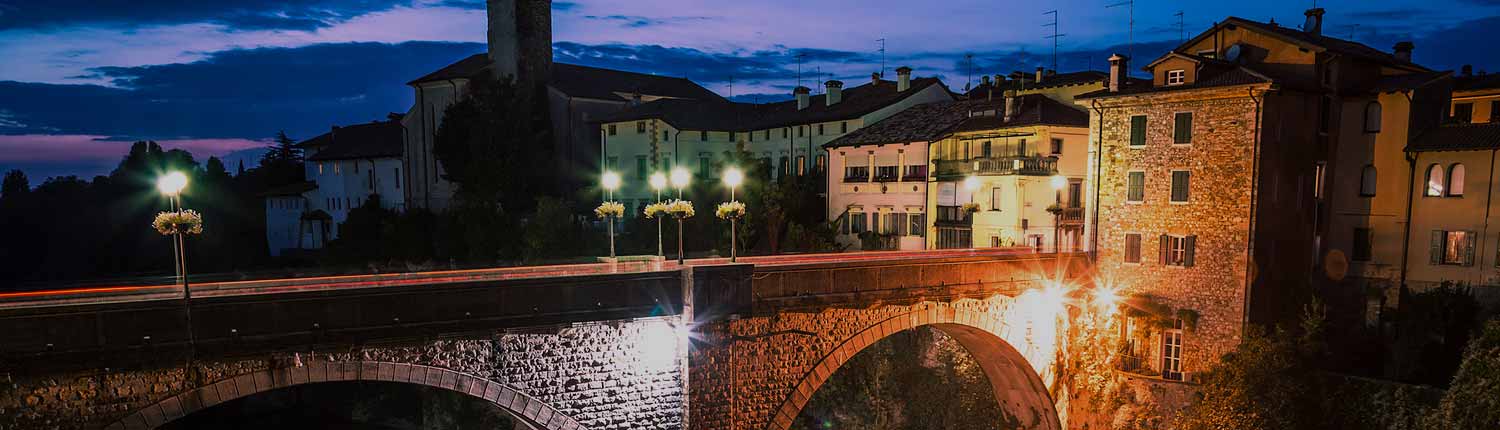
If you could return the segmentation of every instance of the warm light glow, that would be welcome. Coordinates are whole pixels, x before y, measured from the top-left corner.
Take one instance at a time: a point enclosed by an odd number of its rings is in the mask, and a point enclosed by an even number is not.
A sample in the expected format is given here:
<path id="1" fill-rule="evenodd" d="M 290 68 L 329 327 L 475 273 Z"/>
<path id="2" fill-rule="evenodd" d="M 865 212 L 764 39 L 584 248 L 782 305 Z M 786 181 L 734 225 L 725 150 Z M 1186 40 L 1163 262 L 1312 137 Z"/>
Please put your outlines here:
<path id="1" fill-rule="evenodd" d="M 180 172 L 171 172 L 157 179 L 157 187 L 161 193 L 168 195 L 177 195 L 185 188 L 188 182 L 186 175 Z"/>
<path id="2" fill-rule="evenodd" d="M 1039 303 L 1045 312 L 1057 315 L 1063 310 L 1067 299 L 1067 291 L 1063 286 L 1057 283 L 1051 283 L 1042 289 Z"/>
<path id="3" fill-rule="evenodd" d="M 1111 285 L 1102 285 L 1095 289 L 1093 303 L 1098 312 L 1106 316 L 1112 315 L 1115 311 L 1120 300 L 1118 289 Z"/>
<path id="4" fill-rule="evenodd" d="M 678 167 L 671 170 L 670 179 L 671 185 L 676 188 L 685 188 L 689 183 L 691 179 L 691 174 L 684 168 Z"/>
<path id="5" fill-rule="evenodd" d="M 1054 189 L 1059 190 L 1063 189 L 1067 184 L 1067 178 L 1061 175 L 1056 175 L 1051 177 L 1051 185 Z"/>
<path id="6" fill-rule="evenodd" d="M 965 189 L 972 192 L 978 189 L 980 185 L 980 182 L 978 178 L 974 176 L 969 176 L 964 180 L 963 185 Z"/>
<path id="7" fill-rule="evenodd" d="M 658 319 L 639 322 L 644 325 L 635 344 L 640 354 L 640 367 L 636 370 L 648 372 L 670 370 L 677 364 L 678 353 L 687 339 L 688 331 L 685 326 Z"/>
<path id="8" fill-rule="evenodd" d="M 732 167 L 727 169 L 723 179 L 725 184 L 731 187 L 737 187 L 744 181 L 743 173 L 737 168 Z"/>
<path id="9" fill-rule="evenodd" d="M 651 188 L 658 191 L 665 189 L 668 184 L 667 176 L 661 172 L 655 172 L 650 176 L 649 181 Z"/>
<path id="10" fill-rule="evenodd" d="M 605 171 L 602 176 L 601 181 L 603 188 L 610 191 L 617 190 L 621 184 L 621 178 L 618 173 L 610 171 Z"/>

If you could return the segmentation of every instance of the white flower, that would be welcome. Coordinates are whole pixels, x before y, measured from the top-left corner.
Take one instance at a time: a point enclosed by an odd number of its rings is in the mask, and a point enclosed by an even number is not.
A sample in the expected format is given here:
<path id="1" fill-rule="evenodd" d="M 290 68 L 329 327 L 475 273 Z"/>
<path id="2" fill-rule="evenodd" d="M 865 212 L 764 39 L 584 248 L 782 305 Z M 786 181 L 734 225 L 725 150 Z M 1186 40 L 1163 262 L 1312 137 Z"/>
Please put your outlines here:
<path id="1" fill-rule="evenodd" d="M 666 211 L 678 218 L 689 218 L 695 215 L 695 210 L 691 201 L 683 200 L 678 199 L 671 202 L 666 205 Z"/>
<path id="2" fill-rule="evenodd" d="M 649 204 L 644 208 L 643 213 L 648 219 L 652 218 L 656 218 L 667 213 L 667 204 L 665 203 L 660 202 Z"/>
<path id="3" fill-rule="evenodd" d="M 716 209 L 716 216 L 721 219 L 740 218 L 744 216 L 746 212 L 746 208 L 743 203 L 736 201 L 732 201 L 719 204 Z"/>
<path id="4" fill-rule="evenodd" d="M 624 207 L 622 203 L 611 201 L 602 203 L 594 211 L 597 217 L 601 218 L 614 217 L 622 217 L 624 213 Z"/>
<path id="5" fill-rule="evenodd" d="M 153 228 L 163 235 L 184 234 L 201 234 L 203 231 L 203 225 L 202 216 L 197 212 L 187 208 L 186 210 L 161 212 L 156 216 L 152 224 Z"/>

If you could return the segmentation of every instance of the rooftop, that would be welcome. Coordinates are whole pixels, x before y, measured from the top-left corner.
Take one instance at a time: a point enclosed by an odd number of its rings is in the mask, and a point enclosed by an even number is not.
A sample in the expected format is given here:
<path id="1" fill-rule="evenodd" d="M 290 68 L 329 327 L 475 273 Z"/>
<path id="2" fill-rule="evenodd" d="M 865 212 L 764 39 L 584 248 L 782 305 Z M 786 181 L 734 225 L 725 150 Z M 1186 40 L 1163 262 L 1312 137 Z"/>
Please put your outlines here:
<path id="1" fill-rule="evenodd" d="M 1414 152 L 1446 151 L 1487 150 L 1500 149 L 1500 123 L 1490 123 L 1466 124 L 1445 124 L 1424 132 L 1408 144 L 1407 151 Z"/>
<path id="2" fill-rule="evenodd" d="M 997 85 L 993 82 L 979 84 L 965 94 L 968 98 L 986 98 L 990 96 L 989 90 L 993 87 L 995 91 L 994 96 L 999 98 L 1005 90 L 1029 90 L 1062 87 L 1066 86 L 1096 84 L 1101 86 L 1108 80 L 1108 73 L 1090 70 L 1046 75 L 1040 83 L 1033 81 L 1034 75 L 1027 75 L 1023 72 L 1015 72 L 1010 75 L 1012 79 L 1007 79 L 1003 84 Z M 1024 79 L 1013 79 L 1019 77 Z"/>
<path id="3" fill-rule="evenodd" d="M 1500 73 L 1490 74 L 1481 73 L 1476 75 L 1459 75 L 1454 78 L 1454 91 L 1470 91 L 1500 88 Z"/>
<path id="4" fill-rule="evenodd" d="M 1088 113 L 1078 108 L 1066 105 L 1054 99 L 1039 94 L 1021 95 L 1019 110 L 1008 122 L 1003 116 L 1003 110 L 994 116 L 978 116 L 967 118 L 953 128 L 954 132 L 976 131 L 1039 125 L 1052 125 L 1074 127 L 1088 127 L 1089 122 Z"/>
<path id="5" fill-rule="evenodd" d="M 901 112 L 851 132 L 823 145 L 824 148 L 829 148 L 913 142 L 924 142 L 936 140 L 969 116 L 969 111 L 986 109 L 990 110 L 999 109 L 1003 110 L 1003 97 L 993 101 L 983 100 L 938 102 L 915 105 Z"/>
<path id="6" fill-rule="evenodd" d="M 553 63 L 548 85 L 572 97 L 625 101 L 630 99 L 620 93 L 636 93 L 659 97 L 696 99 L 701 100 L 724 100 L 721 96 L 685 78 L 655 75 L 563 63 Z M 482 53 L 470 56 L 412 81 L 408 85 L 453 79 L 471 79 L 489 71 L 491 64 L 487 55 Z"/>
<path id="7" fill-rule="evenodd" d="M 298 146 L 317 150 L 308 160 L 312 161 L 401 157 L 403 152 L 403 129 L 398 119 L 347 126 L 336 126 L 330 131 L 299 143 Z"/>
<path id="8" fill-rule="evenodd" d="M 798 110 L 796 100 L 759 104 L 711 100 L 658 100 L 645 103 L 599 119 L 600 123 L 619 122 L 648 119 L 661 119 L 679 129 L 727 131 L 748 131 L 811 123 L 854 119 L 900 101 L 929 87 L 943 84 L 936 78 L 913 78 L 907 91 L 896 91 L 897 82 L 881 80 L 842 90 L 841 100 L 830 107 L 826 103 L 826 94 L 810 96 L 808 108 Z"/>

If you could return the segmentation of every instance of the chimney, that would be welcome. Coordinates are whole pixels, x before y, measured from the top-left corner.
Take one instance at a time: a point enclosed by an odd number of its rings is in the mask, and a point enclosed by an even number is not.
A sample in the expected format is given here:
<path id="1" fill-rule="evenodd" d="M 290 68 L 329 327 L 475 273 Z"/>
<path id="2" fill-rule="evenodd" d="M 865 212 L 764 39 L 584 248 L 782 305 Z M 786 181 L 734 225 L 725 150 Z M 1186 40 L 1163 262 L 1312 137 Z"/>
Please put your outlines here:
<path id="1" fill-rule="evenodd" d="M 630 104 L 633 106 L 642 104 L 642 95 L 638 92 L 632 94 L 631 100 Z"/>
<path id="2" fill-rule="evenodd" d="M 803 86 L 797 86 L 793 91 L 797 104 L 797 108 L 799 111 L 808 108 L 810 101 L 810 88 Z"/>
<path id="3" fill-rule="evenodd" d="M 897 77 L 898 75 L 897 88 L 898 92 L 903 92 L 909 89 L 912 69 L 906 66 L 903 66 L 896 69 Z"/>
<path id="4" fill-rule="evenodd" d="M 871 77 L 871 84 L 874 85 L 878 85 L 880 82 L 881 78 L 881 74 L 877 72 L 872 72 Z"/>
<path id="5" fill-rule="evenodd" d="M 1307 10 L 1305 13 L 1306 20 L 1302 30 L 1305 32 L 1314 35 L 1320 35 L 1323 24 L 1323 17 L 1325 10 L 1322 8 L 1313 8 Z"/>
<path id="6" fill-rule="evenodd" d="M 1464 77 L 1472 76 L 1473 72 L 1472 65 L 1466 64 L 1461 66 L 1461 76 L 1466 76 Z"/>
<path id="7" fill-rule="evenodd" d="M 990 77 L 987 75 L 982 75 L 981 78 L 981 85 L 990 85 L 991 81 Z"/>
<path id="8" fill-rule="evenodd" d="M 1394 57 L 1404 61 L 1410 62 L 1412 57 L 1412 52 L 1414 48 L 1414 44 L 1409 41 L 1402 41 L 1396 43 L 1393 48 Z"/>
<path id="9" fill-rule="evenodd" d="M 843 83 L 837 80 L 830 80 L 825 83 L 826 94 L 825 97 L 826 105 L 831 106 L 841 102 L 841 90 Z"/>
<path id="10" fill-rule="evenodd" d="M 1006 83 L 1006 77 L 1002 74 L 994 74 L 994 81 L 996 86 L 1004 86 Z"/>
<path id="11" fill-rule="evenodd" d="M 1004 94 L 1005 102 L 1004 121 L 1009 122 L 1018 114 L 1020 101 L 1015 90 L 1007 90 Z"/>
<path id="12" fill-rule="evenodd" d="M 1043 81 L 1044 77 L 1044 67 L 1038 66 L 1035 70 L 1035 76 L 1034 81 L 1039 84 Z"/>
<path id="13" fill-rule="evenodd" d="M 1119 92 L 1125 85 L 1126 79 L 1128 79 L 1128 65 L 1129 57 L 1119 54 L 1114 54 L 1108 59 L 1110 76 L 1109 75 L 1108 87 L 1110 92 Z"/>

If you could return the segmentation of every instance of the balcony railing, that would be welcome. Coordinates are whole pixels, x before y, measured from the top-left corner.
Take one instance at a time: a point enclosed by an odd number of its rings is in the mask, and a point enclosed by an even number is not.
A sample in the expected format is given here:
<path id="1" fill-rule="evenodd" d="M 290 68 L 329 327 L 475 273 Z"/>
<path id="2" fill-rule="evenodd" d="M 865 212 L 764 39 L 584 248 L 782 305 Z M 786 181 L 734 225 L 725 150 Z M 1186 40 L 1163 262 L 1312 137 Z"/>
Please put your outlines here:
<path id="1" fill-rule="evenodd" d="M 977 158 L 965 160 L 936 160 L 937 176 L 998 175 L 1016 175 L 1049 176 L 1057 173 L 1057 158 L 1048 156 L 1005 156 L 1001 157 Z"/>
<path id="2" fill-rule="evenodd" d="M 936 221 L 943 223 L 972 223 L 972 213 L 962 211 L 961 206 L 937 206 L 937 217 Z"/>
<path id="3" fill-rule="evenodd" d="M 1082 207 L 1068 207 L 1063 209 L 1060 218 L 1062 223 L 1082 223 L 1084 216 L 1084 212 Z"/>

